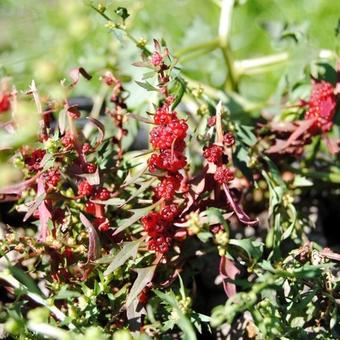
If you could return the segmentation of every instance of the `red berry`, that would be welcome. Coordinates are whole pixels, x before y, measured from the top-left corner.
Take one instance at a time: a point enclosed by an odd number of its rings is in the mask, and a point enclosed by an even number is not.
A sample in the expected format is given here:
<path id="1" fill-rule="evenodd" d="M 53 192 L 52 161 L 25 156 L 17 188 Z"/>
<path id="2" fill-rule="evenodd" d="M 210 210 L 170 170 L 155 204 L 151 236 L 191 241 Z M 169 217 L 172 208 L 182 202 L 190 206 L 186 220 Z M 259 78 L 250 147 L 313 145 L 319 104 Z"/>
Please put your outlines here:
<path id="1" fill-rule="evenodd" d="M 105 201 L 109 199 L 111 195 L 110 194 L 110 193 L 106 188 L 102 187 L 100 188 L 98 188 L 95 193 L 94 198 L 98 200 Z"/>
<path id="2" fill-rule="evenodd" d="M 84 154 L 88 154 L 91 150 L 92 149 L 90 144 L 88 143 L 84 143 L 82 147 L 82 153 Z"/>
<path id="3" fill-rule="evenodd" d="M 154 51 L 151 57 L 151 63 L 155 66 L 159 66 L 163 64 L 163 57 L 159 52 L 155 51 L 155 53 Z"/>
<path id="4" fill-rule="evenodd" d="M 163 254 L 168 252 L 170 248 L 171 242 L 172 244 L 172 238 L 169 236 L 165 235 L 161 235 L 155 238 L 151 238 L 148 242 L 148 248 L 151 250 L 155 250 L 155 251 Z"/>
<path id="5" fill-rule="evenodd" d="M 208 160 L 208 161 L 218 165 L 219 163 L 220 165 L 222 161 L 223 149 L 222 147 L 214 144 L 204 148 L 203 156 Z"/>
<path id="6" fill-rule="evenodd" d="M 47 171 L 48 172 L 44 174 L 45 182 L 48 186 L 49 185 L 53 187 L 56 187 L 58 184 L 61 178 L 61 175 L 59 170 L 53 169 L 51 169 Z"/>
<path id="7" fill-rule="evenodd" d="M 82 180 L 78 185 L 78 195 L 83 196 L 90 196 L 92 194 L 93 190 L 93 186 L 86 180 Z"/>
<path id="8" fill-rule="evenodd" d="M 186 136 L 186 132 L 188 128 L 187 123 L 183 120 L 174 119 L 169 123 L 165 125 L 156 126 L 151 130 L 150 135 L 150 142 L 155 149 L 160 149 L 162 150 L 171 148 L 174 141 L 177 140 L 183 140 Z"/>
<path id="9" fill-rule="evenodd" d="M 180 188 L 180 185 L 181 181 L 177 178 L 174 176 L 168 176 L 163 178 L 160 184 L 159 183 L 157 187 L 154 188 L 155 199 L 159 199 L 163 198 L 168 201 L 173 199 L 174 196 L 176 191 Z"/>
<path id="10" fill-rule="evenodd" d="M 156 212 L 149 212 L 147 215 L 141 218 L 141 221 L 143 225 L 144 229 L 150 237 L 156 237 L 159 235 L 161 235 L 166 231 L 167 227 L 166 223 L 162 219 L 160 214 Z"/>
<path id="11" fill-rule="evenodd" d="M 162 208 L 160 212 L 161 217 L 164 221 L 168 222 L 172 222 L 179 212 L 178 205 L 174 203 L 173 204 L 167 205 Z"/>
<path id="12" fill-rule="evenodd" d="M 69 150 L 73 148 L 74 142 L 73 136 L 68 132 L 61 138 L 62 145 L 66 148 L 64 149 Z"/>
<path id="13" fill-rule="evenodd" d="M 235 144 L 235 138 L 233 134 L 234 133 L 229 132 L 227 133 L 223 136 L 223 140 L 224 144 L 228 147 L 230 147 Z"/>
<path id="14" fill-rule="evenodd" d="M 41 149 L 36 149 L 38 150 L 34 150 L 30 156 L 26 156 L 25 158 L 25 162 L 27 165 L 30 171 L 39 170 L 41 167 L 41 162 L 46 153 L 46 151 Z"/>
<path id="15" fill-rule="evenodd" d="M 170 171 L 171 172 L 175 172 L 185 167 L 186 165 L 186 157 L 181 153 L 177 151 L 166 150 L 162 150 L 159 154 L 153 154 L 149 160 L 149 169 L 152 173 L 153 172 L 157 169 Z"/>
<path id="16" fill-rule="evenodd" d="M 216 122 L 216 116 L 212 116 L 214 117 L 209 117 L 207 123 L 209 127 L 215 126 Z"/>
<path id="17" fill-rule="evenodd" d="M 234 172 L 230 169 L 226 167 L 222 166 L 220 167 L 218 167 L 214 175 L 214 178 L 218 183 L 223 184 L 227 183 L 233 180 L 234 178 Z"/>
<path id="18" fill-rule="evenodd" d="M 70 117 L 75 120 L 79 119 L 81 114 L 80 113 L 80 112 L 76 106 L 72 106 L 67 108 L 67 112 Z"/>
<path id="19" fill-rule="evenodd" d="M 333 85 L 325 81 L 315 81 L 313 84 L 309 103 L 309 107 L 304 118 L 309 119 L 316 119 L 310 130 L 311 134 L 315 134 L 321 131 L 324 132 L 328 132 L 332 127 L 333 123 L 332 121 L 335 113 L 336 105 L 336 98 L 334 94 L 334 90 Z"/>
<path id="20" fill-rule="evenodd" d="M 95 215 L 96 211 L 96 207 L 95 203 L 91 202 L 86 202 L 85 205 L 85 212 L 91 214 L 91 215 Z"/>
<path id="21" fill-rule="evenodd" d="M 169 107 L 166 105 L 161 106 L 163 107 L 158 108 L 154 116 L 154 120 L 155 124 L 162 125 L 170 123 L 172 120 L 177 119 L 176 113 L 174 112 L 169 113 Z"/>
<path id="22" fill-rule="evenodd" d="M 94 227 L 98 229 L 99 231 L 106 232 L 109 230 L 110 226 L 110 224 L 107 218 L 105 217 L 97 217 L 99 218 L 95 218 L 92 223 Z"/>
<path id="23" fill-rule="evenodd" d="M 10 108 L 10 95 L 6 93 L 0 93 L 0 113 L 8 111 Z"/>
<path id="24" fill-rule="evenodd" d="M 86 163 L 84 166 L 86 172 L 90 174 L 95 173 L 97 169 L 97 168 L 96 164 L 92 163 Z"/>

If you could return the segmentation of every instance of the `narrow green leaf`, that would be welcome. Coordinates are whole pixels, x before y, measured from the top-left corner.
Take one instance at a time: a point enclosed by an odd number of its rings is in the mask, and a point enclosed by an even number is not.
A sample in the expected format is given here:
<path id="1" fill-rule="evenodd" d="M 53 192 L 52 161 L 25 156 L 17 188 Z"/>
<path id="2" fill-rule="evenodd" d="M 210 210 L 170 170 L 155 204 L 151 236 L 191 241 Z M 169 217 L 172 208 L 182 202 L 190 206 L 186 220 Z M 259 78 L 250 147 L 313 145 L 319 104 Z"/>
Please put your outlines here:
<path id="1" fill-rule="evenodd" d="M 174 321 L 177 325 L 183 332 L 183 340 L 196 340 L 197 338 L 194 330 L 191 323 L 190 322 L 185 315 L 181 310 L 174 294 L 172 290 L 166 294 L 158 290 L 154 290 L 154 293 L 161 299 L 172 307 L 177 317 Z"/>
<path id="2" fill-rule="evenodd" d="M 228 244 L 233 245 L 242 248 L 247 254 L 250 258 L 256 261 L 262 256 L 263 250 L 263 243 L 258 241 L 247 238 L 248 239 L 243 239 L 239 240 L 235 239 L 230 239 Z"/>
<path id="3" fill-rule="evenodd" d="M 149 282 L 151 282 L 152 278 L 153 278 L 156 267 L 156 265 L 155 265 L 147 267 L 135 269 L 138 275 L 131 289 L 127 298 L 126 305 L 129 306 L 142 291 Z"/>
<path id="4" fill-rule="evenodd" d="M 144 82 L 136 81 L 137 84 L 148 91 L 154 91 L 158 92 L 158 89 L 151 84 L 147 81 Z"/>
<path id="5" fill-rule="evenodd" d="M 46 193 L 41 193 L 43 194 L 39 195 L 30 207 L 26 214 L 25 215 L 23 219 L 24 222 L 27 221 L 38 208 L 45 198 L 46 197 Z"/>
<path id="6" fill-rule="evenodd" d="M 125 243 L 121 250 L 116 255 L 113 260 L 105 271 L 103 276 L 106 276 L 110 274 L 125 263 L 131 256 L 132 258 L 136 257 L 139 246 L 143 239 L 138 239 L 140 240 Z"/>
<path id="7" fill-rule="evenodd" d="M 150 206 L 144 208 L 136 209 L 129 210 L 134 214 L 132 216 L 128 218 L 121 221 L 121 225 L 115 230 L 114 235 L 115 235 L 121 232 L 136 222 L 142 217 L 146 214 L 151 210 L 155 208 L 160 202 L 161 201 L 158 201 Z"/>

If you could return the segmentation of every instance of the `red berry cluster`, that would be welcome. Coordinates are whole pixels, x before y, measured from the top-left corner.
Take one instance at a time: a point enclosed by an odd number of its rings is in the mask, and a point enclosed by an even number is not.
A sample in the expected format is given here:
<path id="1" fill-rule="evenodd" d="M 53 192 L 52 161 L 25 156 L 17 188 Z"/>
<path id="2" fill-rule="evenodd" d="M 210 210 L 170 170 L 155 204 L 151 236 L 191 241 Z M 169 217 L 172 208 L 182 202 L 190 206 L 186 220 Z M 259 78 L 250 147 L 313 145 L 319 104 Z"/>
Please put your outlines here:
<path id="1" fill-rule="evenodd" d="M 184 119 L 179 119 L 176 112 L 171 109 L 174 99 L 169 93 L 167 85 L 170 79 L 170 68 L 165 61 L 168 56 L 170 61 L 169 51 L 166 48 L 162 51 L 160 44 L 154 40 L 155 47 L 155 51 L 150 58 L 150 65 L 156 70 L 158 77 L 158 83 L 159 91 L 164 98 L 164 102 L 156 111 L 153 118 L 155 126 L 150 132 L 150 143 L 154 150 L 148 162 L 149 171 L 153 173 L 160 170 L 163 174 L 158 185 L 154 189 L 154 200 L 163 200 L 161 204 L 162 209 L 158 212 L 152 212 L 140 219 L 148 236 L 148 248 L 163 254 L 169 250 L 174 234 L 173 223 L 179 212 L 178 205 L 174 203 L 175 194 L 186 189 L 183 181 L 183 177 L 179 171 L 185 167 L 187 162 L 184 152 L 186 146 L 185 139 L 187 134 L 188 126 Z"/>
<path id="2" fill-rule="evenodd" d="M 85 212 L 95 217 L 92 223 L 94 227 L 103 232 L 107 232 L 110 227 L 110 223 L 108 219 L 105 215 L 105 213 L 103 205 L 89 201 L 85 202 Z M 82 197 L 86 197 L 94 200 L 107 201 L 111 196 L 109 190 L 103 187 L 98 187 L 96 188 L 85 180 L 82 180 L 78 185 L 78 195 Z"/>
<path id="3" fill-rule="evenodd" d="M 109 191 L 105 188 L 104 187 L 100 187 L 96 188 L 92 185 L 85 179 L 78 183 L 78 195 L 82 197 L 86 197 L 91 196 L 91 199 L 104 201 L 109 199 L 111 195 Z"/>
<path id="4" fill-rule="evenodd" d="M 234 145 L 235 143 L 235 138 L 233 133 L 229 132 L 227 133 L 223 136 L 223 143 L 228 147 L 230 147 Z"/>
<path id="5" fill-rule="evenodd" d="M 46 153 L 46 151 L 41 149 L 35 149 L 30 155 L 24 154 L 24 159 L 25 163 L 30 171 L 38 171 L 40 168 L 41 170 L 41 162 Z"/>
<path id="6" fill-rule="evenodd" d="M 221 184 L 226 184 L 234 179 L 234 172 L 229 168 L 222 164 L 227 157 L 223 158 L 224 154 L 224 147 L 216 144 L 212 144 L 204 148 L 203 155 L 206 160 L 211 163 L 215 164 L 217 167 L 214 176 L 215 181 Z M 232 147 L 235 143 L 235 137 L 230 131 L 223 136 L 223 145 L 226 147 Z"/>
<path id="7" fill-rule="evenodd" d="M 163 150 L 167 149 L 171 149 L 172 145 L 177 141 L 181 141 L 185 139 L 188 126 L 186 122 L 182 119 L 178 119 L 175 113 L 169 113 L 167 119 L 170 119 L 170 117 L 173 117 L 168 123 L 159 125 L 153 128 L 150 133 L 150 142 L 155 149 Z M 164 117 L 161 118 L 164 119 Z"/>
<path id="8" fill-rule="evenodd" d="M 160 151 L 160 153 L 153 153 L 149 161 L 149 168 L 150 172 L 155 172 L 157 169 L 164 170 L 171 172 L 175 172 L 185 167 L 186 163 L 186 157 L 179 151 L 165 150 Z"/>
<path id="9" fill-rule="evenodd" d="M 233 180 L 234 178 L 234 173 L 231 169 L 224 166 L 221 166 L 217 168 L 215 174 L 214 173 L 214 178 L 217 182 L 221 184 L 225 184 Z"/>
<path id="10" fill-rule="evenodd" d="M 172 99 L 167 98 L 166 102 L 157 110 L 154 116 L 154 122 L 157 126 L 152 129 L 150 133 L 150 141 L 153 147 L 156 151 L 152 154 L 149 160 L 149 169 L 151 173 L 157 170 L 166 171 L 166 175 L 160 179 L 160 183 L 154 188 L 154 200 L 164 199 L 168 204 L 159 212 L 153 212 L 142 218 L 142 222 L 145 230 L 150 237 L 148 244 L 150 249 L 154 250 L 161 253 L 166 253 L 169 249 L 172 239 L 172 231 L 171 224 L 178 213 L 178 208 L 176 204 L 172 203 L 176 192 L 180 190 L 183 177 L 178 171 L 182 169 L 187 165 L 186 158 L 183 153 L 185 148 L 185 139 L 188 127 L 187 123 L 183 120 L 177 118 L 177 113 L 170 110 L 170 106 Z"/>
<path id="11" fill-rule="evenodd" d="M 97 169 L 97 168 L 96 164 L 92 163 L 85 163 L 83 167 L 85 172 L 91 174 L 95 173 Z"/>
<path id="12" fill-rule="evenodd" d="M 83 197 L 86 196 L 90 196 L 93 192 L 94 189 L 92 185 L 86 180 L 82 180 L 82 181 L 78 183 L 78 195 Z"/>
<path id="13" fill-rule="evenodd" d="M 308 105 L 309 106 L 305 116 L 306 119 L 316 119 L 310 130 L 313 135 L 319 132 L 327 132 L 331 129 L 333 124 L 332 120 L 334 116 L 336 107 L 336 98 L 334 92 L 334 87 L 329 82 L 323 81 L 314 81 L 310 98 Z"/>
<path id="14" fill-rule="evenodd" d="M 169 251 L 173 236 L 172 223 L 175 218 L 178 214 L 178 208 L 177 204 L 172 203 L 163 207 L 160 212 L 151 212 L 149 213 L 141 219 L 144 229 L 147 233 L 149 237 L 148 245 L 149 249 L 154 250 L 158 252 L 163 254 Z"/>
<path id="15" fill-rule="evenodd" d="M 56 187 L 60 181 L 61 177 L 60 171 L 56 169 L 50 169 L 43 175 L 45 182 L 45 183 L 47 186 L 48 187 Z"/>
<path id="16" fill-rule="evenodd" d="M 65 151 L 67 150 L 71 150 L 74 146 L 74 139 L 70 132 L 68 130 L 61 139 L 61 142 L 65 149 Z"/>
<path id="17" fill-rule="evenodd" d="M 222 162 L 223 151 L 223 147 L 218 145 L 213 144 L 209 146 L 204 148 L 203 155 L 205 159 L 207 159 L 208 162 L 211 162 L 217 165 L 220 165 Z"/>

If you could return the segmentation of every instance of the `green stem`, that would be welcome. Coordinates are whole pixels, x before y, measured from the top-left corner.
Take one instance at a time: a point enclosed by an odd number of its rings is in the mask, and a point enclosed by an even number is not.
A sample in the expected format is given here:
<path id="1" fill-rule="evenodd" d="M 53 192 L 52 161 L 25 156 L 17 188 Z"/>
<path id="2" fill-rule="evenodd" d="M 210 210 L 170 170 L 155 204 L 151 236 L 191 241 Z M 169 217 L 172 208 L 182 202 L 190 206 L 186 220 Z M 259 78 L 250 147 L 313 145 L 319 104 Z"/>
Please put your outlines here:
<path id="1" fill-rule="evenodd" d="M 224 83 L 224 86 L 227 91 L 230 87 L 230 89 L 235 92 L 239 92 L 238 81 L 238 77 L 236 73 L 236 71 L 234 67 L 234 61 L 230 50 L 228 46 L 227 45 L 223 46 L 221 43 L 221 49 L 223 56 L 224 60 L 228 70 L 228 74 Z"/>
<path id="2" fill-rule="evenodd" d="M 334 173 L 336 172 L 321 172 L 312 170 L 304 169 L 297 169 L 290 167 L 290 170 L 295 173 L 303 175 L 307 177 L 318 179 L 329 182 L 333 183 L 340 184 L 340 172 Z"/>
<path id="3" fill-rule="evenodd" d="M 215 49 L 219 47 L 219 38 L 215 38 L 206 42 L 195 44 L 189 46 L 181 49 L 177 51 L 176 56 L 177 57 L 179 58 L 184 55 L 199 51 L 200 50 L 204 50 L 208 49 L 210 51 Z"/>
<path id="4" fill-rule="evenodd" d="M 151 55 L 151 52 L 145 47 L 143 47 L 139 46 L 139 42 L 138 41 L 131 33 L 127 31 L 125 25 L 122 26 L 120 25 L 115 28 L 120 30 L 124 31 L 128 39 L 129 39 L 139 48 L 144 51 L 147 55 Z M 96 11 L 98 13 L 105 19 L 113 23 L 113 20 L 103 12 L 99 11 L 96 7 L 90 4 L 90 7 Z"/>
<path id="5" fill-rule="evenodd" d="M 203 49 L 194 51 L 190 53 L 186 54 L 181 57 L 179 57 L 180 62 L 183 63 L 188 62 L 186 61 L 196 59 L 215 50 L 216 48 L 212 46 L 211 48 Z"/>

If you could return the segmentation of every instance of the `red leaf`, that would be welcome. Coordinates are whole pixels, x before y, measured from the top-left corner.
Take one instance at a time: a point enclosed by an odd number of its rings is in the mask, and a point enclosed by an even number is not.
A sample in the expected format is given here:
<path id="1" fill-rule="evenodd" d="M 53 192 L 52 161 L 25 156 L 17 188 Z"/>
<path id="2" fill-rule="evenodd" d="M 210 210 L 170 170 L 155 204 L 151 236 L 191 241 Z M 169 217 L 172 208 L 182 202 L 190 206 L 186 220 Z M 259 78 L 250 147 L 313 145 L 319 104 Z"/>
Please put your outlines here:
<path id="1" fill-rule="evenodd" d="M 30 216 L 34 214 L 34 213 L 39 207 L 41 203 L 42 203 L 46 196 L 46 193 L 43 193 L 37 197 L 35 201 L 34 200 L 28 210 L 23 219 L 24 222 L 28 220 Z"/>
<path id="2" fill-rule="evenodd" d="M 105 136 L 105 128 L 103 124 L 98 120 L 92 117 L 87 117 L 87 118 L 90 122 L 96 126 L 99 132 L 99 137 L 94 147 L 95 150 L 103 141 Z"/>
<path id="3" fill-rule="evenodd" d="M 39 241 L 43 242 L 45 241 L 47 237 L 49 232 L 48 227 L 48 222 L 51 218 L 52 217 L 51 213 L 47 207 L 44 200 L 43 200 L 39 206 L 38 208 L 40 225 L 39 226 L 38 236 L 37 237 Z M 37 193 L 38 197 L 46 194 L 45 191 L 43 180 L 39 177 L 37 181 L 38 186 L 37 189 Z"/>
<path id="4" fill-rule="evenodd" d="M 233 261 L 229 260 L 226 256 L 222 256 L 220 261 L 219 270 L 221 276 L 223 280 L 223 284 L 224 290 L 226 294 L 229 298 L 235 295 L 236 293 L 236 288 L 235 284 L 230 282 L 230 280 L 234 280 L 236 276 L 240 273 L 239 269 L 235 266 Z"/>
<path id="5" fill-rule="evenodd" d="M 90 221 L 81 213 L 80 214 L 80 219 L 83 224 L 88 232 L 89 242 L 87 260 L 87 264 L 91 264 L 90 263 L 95 261 L 96 260 L 100 257 L 100 242 L 99 237 L 95 229 Z"/>
<path id="6" fill-rule="evenodd" d="M 266 153 L 278 153 L 284 149 L 288 147 L 293 143 L 301 136 L 306 132 L 307 132 L 310 127 L 314 124 L 315 120 L 316 119 L 308 119 L 310 120 L 299 121 L 297 122 L 298 126 L 295 130 L 285 142 L 280 141 L 271 147 L 267 150 L 266 149 Z"/>
<path id="7" fill-rule="evenodd" d="M 223 183 L 223 187 L 228 201 L 230 205 L 234 211 L 238 218 L 240 222 L 241 222 L 247 225 L 253 226 L 258 224 L 258 219 L 254 220 L 251 220 L 249 216 L 244 212 L 240 205 L 235 202 L 233 198 L 227 185 Z"/>
<path id="8" fill-rule="evenodd" d="M 322 136 L 330 153 L 334 155 L 338 154 L 340 151 L 340 146 L 339 148 L 340 140 L 339 138 L 331 138 L 327 135 L 325 134 Z"/>
<path id="9" fill-rule="evenodd" d="M 37 173 L 36 175 L 29 179 L 25 181 L 11 185 L 7 187 L 0 189 L 0 194 L 9 195 L 21 195 L 22 192 L 26 189 L 30 187 L 35 183 L 36 179 L 40 174 L 41 173 Z"/>
<path id="10" fill-rule="evenodd" d="M 72 106 L 67 107 L 67 111 L 70 117 L 74 118 L 72 119 L 77 119 L 79 118 L 81 114 L 78 108 L 78 106 L 74 105 Z"/>
<path id="11" fill-rule="evenodd" d="M 71 85 L 70 85 L 71 87 L 76 85 L 78 82 L 80 78 L 80 74 L 81 75 L 86 79 L 89 80 L 93 77 L 89 74 L 88 74 L 86 70 L 82 67 L 78 68 L 71 69 L 69 72 L 69 75 L 72 81 Z"/>

